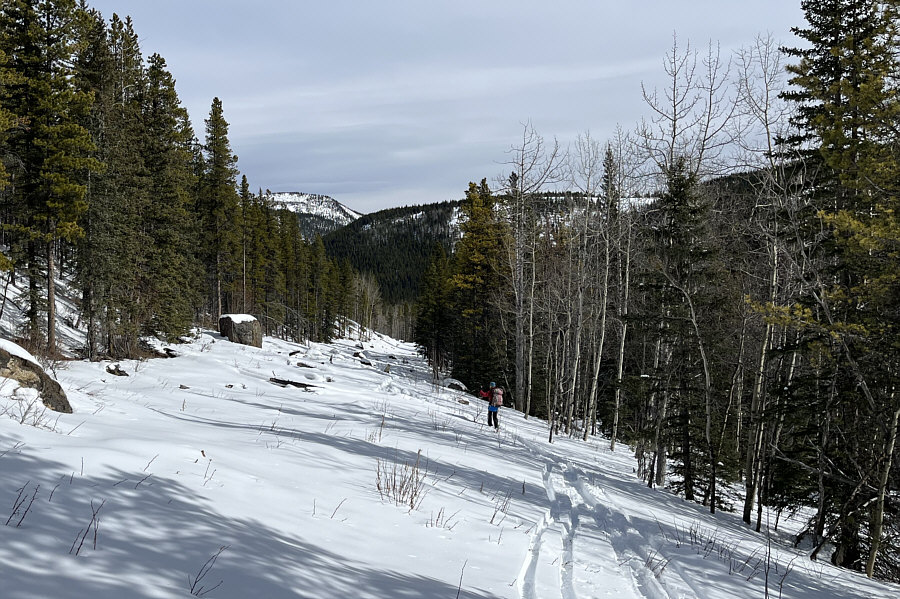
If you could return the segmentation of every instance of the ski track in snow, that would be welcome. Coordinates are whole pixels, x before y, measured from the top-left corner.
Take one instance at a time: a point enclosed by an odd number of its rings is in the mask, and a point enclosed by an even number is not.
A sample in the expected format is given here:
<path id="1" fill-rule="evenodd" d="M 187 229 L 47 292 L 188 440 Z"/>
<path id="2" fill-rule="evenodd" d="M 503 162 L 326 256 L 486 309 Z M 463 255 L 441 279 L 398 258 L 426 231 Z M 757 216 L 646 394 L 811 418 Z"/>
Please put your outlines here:
<path id="1" fill-rule="evenodd" d="M 542 538 L 550 523 L 548 512 L 541 521 L 537 524 L 535 533 L 533 534 L 525 561 L 519 579 L 523 581 L 520 587 L 520 596 L 524 599 L 538 599 L 535 587 L 536 572 L 538 564 L 538 559 L 540 555 Z"/>
<path id="2" fill-rule="evenodd" d="M 571 577 L 565 577 L 565 564 L 571 561 L 571 544 L 566 542 L 566 536 L 571 528 L 565 526 L 570 514 L 556 494 L 552 480 L 552 465 L 548 462 L 543 471 L 543 485 L 550 505 L 532 535 L 530 546 L 519 577 L 522 582 L 519 590 L 521 599 L 577 599 L 571 588 L 566 589 L 566 581 L 571 582 Z"/>
<path id="3" fill-rule="evenodd" d="M 585 473 L 562 458 L 546 455 L 546 449 L 531 443 L 524 442 L 529 451 L 546 459 L 543 481 L 550 508 L 532 534 L 531 543 L 520 574 L 520 598 L 525 599 L 583 599 L 606 596 L 622 599 L 698 599 L 703 596 L 680 574 L 679 569 L 656 551 L 633 525 L 630 517 L 616 508 L 615 501 L 600 487 L 589 483 Z M 619 581 L 619 588 L 610 588 L 609 583 Z M 591 584 L 600 579 L 606 586 Z"/>
<path id="4" fill-rule="evenodd" d="M 582 473 L 578 472 L 573 478 L 577 490 L 592 514 L 594 519 L 606 532 L 618 563 L 629 568 L 636 585 L 636 589 L 646 599 L 698 599 L 702 595 L 666 561 L 664 557 L 647 544 L 647 539 L 656 535 L 642 535 L 633 525 L 630 517 L 621 511 L 615 509 L 614 503 L 602 488 L 593 486 L 586 482 Z"/>

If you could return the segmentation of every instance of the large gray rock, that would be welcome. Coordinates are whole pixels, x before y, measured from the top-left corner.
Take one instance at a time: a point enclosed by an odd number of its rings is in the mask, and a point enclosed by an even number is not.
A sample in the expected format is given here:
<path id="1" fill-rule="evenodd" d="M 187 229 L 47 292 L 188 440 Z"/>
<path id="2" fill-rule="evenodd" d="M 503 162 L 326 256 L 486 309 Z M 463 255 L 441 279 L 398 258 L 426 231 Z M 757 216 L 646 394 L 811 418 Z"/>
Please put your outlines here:
<path id="1" fill-rule="evenodd" d="M 15 381 L 22 387 L 36 389 L 44 405 L 51 410 L 66 413 L 72 413 L 72 408 L 62 388 L 55 380 L 45 373 L 41 366 L 27 357 L 28 353 L 12 343 L 3 341 L 0 345 L 0 378 L 7 378 Z"/>
<path id="2" fill-rule="evenodd" d="M 260 323 L 255 317 L 244 314 L 224 314 L 219 319 L 219 332 L 228 339 L 233 342 L 256 347 L 262 347 L 262 332 Z"/>

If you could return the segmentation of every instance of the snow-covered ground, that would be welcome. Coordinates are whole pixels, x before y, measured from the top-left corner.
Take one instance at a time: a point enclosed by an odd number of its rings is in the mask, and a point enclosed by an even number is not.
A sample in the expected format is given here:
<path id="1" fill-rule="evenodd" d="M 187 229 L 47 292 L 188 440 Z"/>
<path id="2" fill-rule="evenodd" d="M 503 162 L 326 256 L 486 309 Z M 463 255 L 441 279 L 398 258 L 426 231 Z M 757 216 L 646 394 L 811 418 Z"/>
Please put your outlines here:
<path id="1" fill-rule="evenodd" d="M 200 596 L 220 598 L 465 598 L 581 599 L 597 597 L 664 599 L 779 597 L 797 599 L 896 597 L 898 589 L 810 559 L 791 547 L 785 530 L 762 536 L 745 528 L 736 514 L 708 512 L 663 490 L 650 490 L 633 477 L 631 452 L 623 445 L 612 454 L 602 438 L 586 443 L 559 437 L 548 445 L 546 424 L 503 408 L 500 433 L 487 429 L 485 405 L 468 395 L 430 385 L 427 368 L 410 345 L 383 338 L 364 343 L 363 365 L 355 340 L 308 347 L 266 338 L 261 349 L 232 344 L 213 332 L 204 332 L 190 344 L 174 346 L 178 358 L 119 363 L 130 377 L 109 375 L 106 363 L 71 362 L 56 371 L 75 412 L 22 419 L 21 400 L 10 398 L 10 382 L 0 392 L 0 564 L 0 596 L 5 599 L 62 598 L 82 599 L 161 598 Z M 277 386 L 271 378 L 294 381 L 301 386 Z"/>

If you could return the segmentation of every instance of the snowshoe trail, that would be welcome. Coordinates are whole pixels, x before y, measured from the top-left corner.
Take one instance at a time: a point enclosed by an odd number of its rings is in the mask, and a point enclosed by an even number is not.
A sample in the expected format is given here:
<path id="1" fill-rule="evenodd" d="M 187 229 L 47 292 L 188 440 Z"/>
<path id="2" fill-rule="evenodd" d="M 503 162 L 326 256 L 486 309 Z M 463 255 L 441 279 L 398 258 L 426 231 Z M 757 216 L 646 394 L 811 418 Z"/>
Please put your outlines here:
<path id="1" fill-rule="evenodd" d="M 585 599 L 599 597 L 615 597 L 619 599 L 698 599 L 703 596 L 681 574 L 675 563 L 671 563 L 665 555 L 666 542 L 655 534 L 642 534 L 638 528 L 650 526 L 646 523 L 635 524 L 627 512 L 616 504 L 615 494 L 590 481 L 584 471 L 569 462 L 564 456 L 548 454 L 545 448 L 524 442 L 530 452 L 545 459 L 543 483 L 549 504 L 546 514 L 533 533 L 529 550 L 519 578 L 521 599 Z"/>
<path id="2" fill-rule="evenodd" d="M 563 582 L 563 569 L 566 562 L 566 546 L 565 539 L 569 529 L 565 524 L 570 521 L 569 501 L 567 497 L 562 499 L 556 494 L 552 480 L 555 476 L 549 464 L 544 468 L 543 477 L 544 486 L 550 506 L 533 534 L 527 557 L 522 567 L 520 595 L 523 599 L 577 599 L 571 590 L 567 591 Z"/>
<path id="3" fill-rule="evenodd" d="M 658 535 L 642 535 L 632 522 L 631 518 L 622 511 L 617 509 L 614 501 L 602 488 L 588 483 L 583 473 L 573 471 L 571 479 L 576 490 L 590 514 L 594 523 L 604 532 L 614 561 L 618 564 L 620 571 L 627 567 L 635 584 L 636 597 L 644 597 L 648 599 L 698 599 L 702 596 L 679 572 L 677 567 L 666 558 L 662 551 L 664 547 L 654 547 L 649 544 L 647 538 L 656 539 Z"/>
<path id="4" fill-rule="evenodd" d="M 615 597 L 619 599 L 670 599 L 665 595 L 658 597 L 641 593 L 631 579 L 631 574 L 620 566 L 621 557 L 610 544 L 609 535 L 601 526 L 593 507 L 586 502 L 580 490 L 580 473 L 563 462 L 551 462 L 544 468 L 543 481 L 550 508 L 533 534 L 527 558 L 522 569 L 520 595 L 523 599 L 585 599 L 593 597 Z"/>

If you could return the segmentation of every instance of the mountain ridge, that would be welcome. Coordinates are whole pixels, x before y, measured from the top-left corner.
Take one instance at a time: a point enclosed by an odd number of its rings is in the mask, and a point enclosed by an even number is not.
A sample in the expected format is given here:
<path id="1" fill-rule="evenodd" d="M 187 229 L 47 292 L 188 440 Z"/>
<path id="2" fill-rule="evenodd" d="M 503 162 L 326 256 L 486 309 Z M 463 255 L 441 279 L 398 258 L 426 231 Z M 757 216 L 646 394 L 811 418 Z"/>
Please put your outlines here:
<path id="1" fill-rule="evenodd" d="M 276 209 L 285 209 L 297 215 L 301 232 L 305 238 L 311 239 L 318 235 L 324 236 L 333 231 L 348 225 L 364 215 L 355 211 L 328 195 L 291 191 L 274 192 L 267 190 L 264 196 Z"/>

